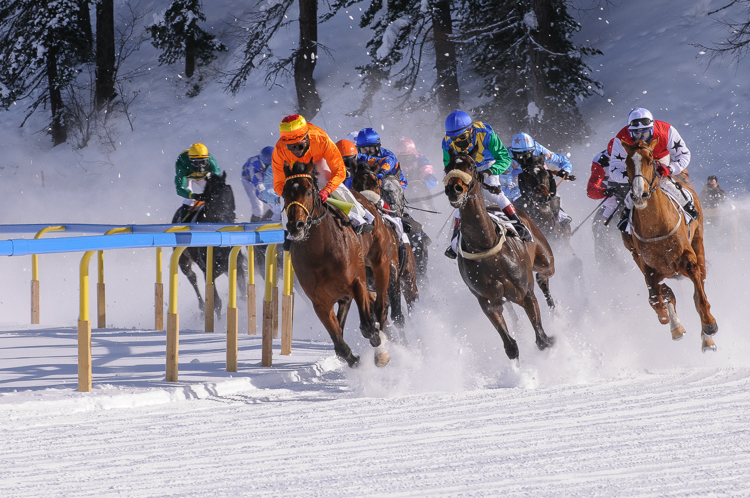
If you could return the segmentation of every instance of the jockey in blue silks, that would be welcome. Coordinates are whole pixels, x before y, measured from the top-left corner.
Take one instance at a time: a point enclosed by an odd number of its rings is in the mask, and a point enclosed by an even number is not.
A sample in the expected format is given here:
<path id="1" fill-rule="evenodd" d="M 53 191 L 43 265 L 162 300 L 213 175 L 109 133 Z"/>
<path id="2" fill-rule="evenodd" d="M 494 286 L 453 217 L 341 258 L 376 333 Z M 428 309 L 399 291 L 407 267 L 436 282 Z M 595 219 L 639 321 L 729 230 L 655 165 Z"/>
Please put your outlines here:
<path id="1" fill-rule="evenodd" d="M 572 172 L 572 166 L 569 160 L 563 155 L 556 153 L 550 151 L 535 141 L 528 133 L 518 133 L 513 138 L 508 148 L 511 154 L 512 160 L 511 167 L 513 172 L 512 174 L 516 184 L 518 175 L 521 171 L 521 167 L 519 161 L 522 157 L 532 155 L 536 156 L 543 155 L 546 169 L 550 169 L 548 165 L 556 167 L 559 171 L 558 176 L 565 178 L 569 176 Z M 571 222 L 572 218 L 560 208 L 558 215 L 557 221 L 563 226 Z M 519 190 L 519 197 L 521 193 Z"/>
<path id="2" fill-rule="evenodd" d="M 267 146 L 262 149 L 260 154 L 249 158 L 243 166 L 241 175 L 242 183 L 250 200 L 252 208 L 251 222 L 271 220 L 280 221 L 280 198 L 275 192 L 273 186 L 273 173 L 270 167 L 272 160 L 273 147 Z"/>
<path id="3" fill-rule="evenodd" d="M 371 165 L 375 164 L 379 164 L 379 170 L 376 176 L 381 180 L 387 176 L 392 176 L 396 177 L 404 190 L 408 187 L 408 182 L 402 171 L 398 160 L 395 154 L 389 150 L 381 147 L 380 137 L 374 129 L 370 128 L 365 128 L 360 131 L 358 135 L 356 144 L 358 152 L 357 162 L 364 162 Z"/>

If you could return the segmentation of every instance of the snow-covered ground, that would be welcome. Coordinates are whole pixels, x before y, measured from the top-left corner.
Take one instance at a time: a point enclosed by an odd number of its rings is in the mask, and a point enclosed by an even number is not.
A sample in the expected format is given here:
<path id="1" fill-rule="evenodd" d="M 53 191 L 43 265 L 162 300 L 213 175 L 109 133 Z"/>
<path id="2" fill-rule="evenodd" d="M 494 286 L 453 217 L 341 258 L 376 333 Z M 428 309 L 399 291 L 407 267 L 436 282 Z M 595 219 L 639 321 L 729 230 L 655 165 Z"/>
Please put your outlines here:
<path id="1" fill-rule="evenodd" d="M 552 350 L 537 352 L 527 318 L 509 321 L 522 353 L 518 367 L 507 361 L 499 338 L 460 279 L 454 263 L 442 257 L 450 208 L 443 197 L 434 200 L 440 215 L 416 214 L 433 238 L 429 285 L 422 286 L 419 306 L 407 320 L 408 347 L 390 346 L 391 364 L 380 370 L 371 363 L 372 351 L 350 318 L 344 338 L 363 359 L 359 368 L 349 369 L 336 360 L 329 340 L 303 295 L 296 299 L 293 355 L 282 357 L 274 344 L 274 368 L 260 368 L 260 338 L 244 334 L 244 307 L 241 303 L 239 372 L 225 372 L 225 320 L 217 321 L 215 333 L 204 333 L 193 291 L 180 276 L 180 382 L 165 383 L 165 333 L 153 331 L 153 250 L 123 250 L 106 252 L 107 328 L 93 331 L 93 393 L 77 393 L 78 254 L 40 256 L 41 326 L 29 326 L 30 257 L 0 259 L 0 496 L 443 496 L 750 496 L 750 345 L 743 305 L 747 292 L 748 137 L 748 68 L 719 62 L 707 69 L 692 42 L 708 43 L 721 34 L 705 13 L 724 4 L 722 0 L 627 2 L 584 16 L 579 41 L 589 40 L 605 53 L 589 63 L 604 86 L 603 97 L 582 103 L 582 111 L 596 132 L 568 150 L 579 181 L 560 186 L 564 206 L 578 225 L 597 205 L 584 195 L 590 160 L 623 124 L 630 108 L 643 105 L 677 127 L 693 153 L 690 176 L 698 187 L 710 173 L 736 195 L 722 212 L 723 227 L 707 226 L 708 295 L 719 324 L 716 354 L 700 353 L 699 324 L 689 281 L 671 281 L 687 336 L 674 343 L 649 306 L 643 278 L 631 262 L 626 272 L 603 276 L 595 265 L 589 224 L 573 237 L 574 250 L 585 262 L 584 276 L 572 274 L 563 254 L 558 254 L 558 273 L 550 282 L 558 311 L 543 310 L 543 325 L 558 341 Z M 198 97 L 188 99 L 176 68 L 153 67 L 133 110 L 136 132 L 119 122 L 117 150 L 50 148 L 47 137 L 35 133 L 47 117 L 40 115 L 19 129 L 23 109 L 0 116 L 4 153 L 0 160 L 0 196 L 5 202 L 0 223 L 157 223 L 169 219 L 179 203 L 172 186 L 173 159 L 194 141 L 206 143 L 234 185 L 240 220 L 250 219 L 239 176 L 244 160 L 275 139 L 279 119 L 293 110 L 292 85 L 266 90 L 259 75 L 237 97 L 224 94 L 219 83 L 209 81 Z M 332 60 L 322 56 L 316 73 L 325 107 L 313 121 L 337 138 L 371 124 L 382 131 L 386 145 L 407 132 L 437 162 L 443 117 L 428 113 L 393 119 L 387 101 L 368 118 L 345 117 L 361 99 L 353 66 L 362 62 L 367 34 L 357 29 L 357 6 L 320 30 L 323 44 L 334 48 L 345 31 L 353 34 Z M 218 25 L 232 1 L 216 0 L 208 15 Z M 153 49 L 144 45 L 143 56 L 155 59 Z M 216 283 L 225 298 L 226 277 Z"/>

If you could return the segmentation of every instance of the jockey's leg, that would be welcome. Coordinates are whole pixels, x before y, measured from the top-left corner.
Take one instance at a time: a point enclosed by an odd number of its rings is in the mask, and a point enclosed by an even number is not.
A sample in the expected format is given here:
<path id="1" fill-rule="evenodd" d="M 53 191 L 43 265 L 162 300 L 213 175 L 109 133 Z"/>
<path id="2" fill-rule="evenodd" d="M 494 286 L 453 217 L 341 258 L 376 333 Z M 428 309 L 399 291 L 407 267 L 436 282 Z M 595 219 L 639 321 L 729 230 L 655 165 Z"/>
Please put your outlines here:
<path id="1" fill-rule="evenodd" d="M 487 191 L 489 198 L 493 200 L 508 218 L 510 220 L 519 236 L 523 241 L 528 242 L 534 241 L 531 233 L 518 216 L 515 207 L 501 190 L 498 194 Z M 491 175 L 484 180 L 486 185 L 499 187 L 501 184 L 499 175 Z"/>
<path id="2" fill-rule="evenodd" d="M 633 202 L 631 197 L 629 194 L 625 196 L 624 207 L 620 219 L 617 224 L 619 230 L 624 233 L 629 233 L 630 217 L 633 206 Z"/>
<path id="3" fill-rule="evenodd" d="M 402 241 L 403 243 L 410 244 L 409 238 L 406 234 L 402 223 L 402 219 L 396 216 L 392 216 L 388 214 L 381 214 L 382 218 L 386 219 L 394 226 L 398 239 Z"/>
<path id="4" fill-rule="evenodd" d="M 335 199 L 350 203 L 354 205 L 349 214 L 348 215 L 355 229 L 361 226 L 362 228 L 357 231 L 361 232 L 370 232 L 373 228 L 374 215 L 369 211 L 363 207 L 361 203 L 360 203 L 343 183 L 330 195 Z"/>
<path id="5" fill-rule="evenodd" d="M 454 226 L 450 242 L 448 247 L 445 251 L 445 256 L 451 259 L 457 259 L 457 254 L 453 246 L 458 243 L 458 238 L 460 230 L 460 212 L 456 208 L 454 216 Z"/>
<path id="6" fill-rule="evenodd" d="M 695 208 L 691 193 L 685 189 L 678 187 L 672 178 L 663 177 L 660 181 L 659 186 L 661 189 L 680 204 L 688 215 L 694 220 L 698 218 L 699 214 Z"/>

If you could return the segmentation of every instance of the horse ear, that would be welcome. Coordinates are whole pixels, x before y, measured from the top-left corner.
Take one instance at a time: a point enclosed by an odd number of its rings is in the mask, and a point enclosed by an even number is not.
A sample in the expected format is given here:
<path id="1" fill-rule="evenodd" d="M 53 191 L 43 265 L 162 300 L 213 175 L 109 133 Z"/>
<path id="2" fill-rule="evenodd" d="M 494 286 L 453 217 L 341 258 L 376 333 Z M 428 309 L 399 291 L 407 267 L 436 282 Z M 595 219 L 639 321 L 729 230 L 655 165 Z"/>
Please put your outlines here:
<path id="1" fill-rule="evenodd" d="M 630 154 L 631 146 L 631 145 L 623 141 L 621 141 L 621 143 L 627 154 Z"/>
<path id="2" fill-rule="evenodd" d="M 222 182 L 225 183 L 226 183 L 226 178 L 227 174 L 226 171 L 223 171 L 221 175 Z"/>
<path id="3" fill-rule="evenodd" d="M 284 161 L 284 163 L 283 170 L 286 177 L 291 176 L 292 173 L 291 170 L 290 164 L 286 161 Z"/>
<path id="4" fill-rule="evenodd" d="M 448 150 L 449 158 L 451 161 L 454 160 L 457 155 L 457 154 L 454 148 L 453 147 L 449 147 Z"/>
<path id="5" fill-rule="evenodd" d="M 658 137 L 654 137 L 648 145 L 649 149 L 653 152 L 653 151 L 656 147 L 656 146 L 659 142 L 659 141 Z"/>
<path id="6" fill-rule="evenodd" d="M 314 160 L 311 158 L 309 162 L 305 164 L 305 169 L 308 174 L 311 173 L 314 169 Z"/>

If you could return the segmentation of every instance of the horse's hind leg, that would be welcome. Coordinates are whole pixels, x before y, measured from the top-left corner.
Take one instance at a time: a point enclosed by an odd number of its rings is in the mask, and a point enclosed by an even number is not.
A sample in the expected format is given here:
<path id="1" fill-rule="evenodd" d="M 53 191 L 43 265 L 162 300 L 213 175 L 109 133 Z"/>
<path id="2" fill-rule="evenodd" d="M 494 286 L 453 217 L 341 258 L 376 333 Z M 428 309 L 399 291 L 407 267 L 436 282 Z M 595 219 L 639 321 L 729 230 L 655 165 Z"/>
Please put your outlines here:
<path id="1" fill-rule="evenodd" d="M 676 299 L 670 288 L 666 285 L 659 282 L 664 278 L 652 268 L 644 266 L 644 276 L 649 294 L 649 303 L 658 316 L 660 323 L 665 324 L 670 323 L 667 306 L 664 300 L 671 301 L 676 310 Z"/>
<path id="2" fill-rule="evenodd" d="M 347 296 L 338 301 L 337 318 L 339 326 L 342 331 L 345 329 L 345 323 L 351 306 L 352 300 L 352 296 Z"/>
<path id="3" fill-rule="evenodd" d="M 503 305 L 501 301 L 491 302 L 483 296 L 477 296 L 478 301 L 484 313 L 488 318 L 501 336 L 506 354 L 510 360 L 517 360 L 519 356 L 519 351 L 517 343 L 514 338 L 510 336 L 506 322 L 502 314 L 503 310 Z"/>
<path id="4" fill-rule="evenodd" d="M 390 357 L 385 347 L 386 337 L 379 328 L 380 326 L 371 314 L 370 303 L 370 293 L 367 287 L 367 283 L 362 278 L 353 282 L 353 297 L 357 305 L 360 316 L 360 329 L 363 336 L 369 340 L 371 345 L 376 348 L 375 355 L 375 362 L 378 367 L 386 366 L 389 361 Z M 379 293 L 378 298 L 383 297 L 384 299 L 387 292 Z"/>
<path id="5" fill-rule="evenodd" d="M 359 361 L 359 357 L 354 355 L 349 347 L 343 339 L 343 331 L 339 326 L 339 322 L 333 311 L 333 306 L 327 306 L 314 303 L 313 306 L 316 314 L 328 332 L 334 344 L 334 350 L 337 356 L 348 363 L 351 368 Z"/>
<path id="6" fill-rule="evenodd" d="M 539 287 L 542 291 L 545 297 L 547 303 L 550 308 L 554 310 L 555 306 L 554 299 L 552 298 L 551 293 L 549 287 L 549 277 L 545 276 L 538 272 L 536 274 L 536 281 Z"/>
<path id="7" fill-rule="evenodd" d="M 201 312 L 205 312 L 204 306 L 204 302 L 197 284 L 197 279 L 196 275 L 192 269 L 192 263 L 190 259 L 183 253 L 179 260 L 179 266 L 182 272 L 188 279 L 190 283 L 194 289 L 198 299 L 199 303 L 199 308 Z"/>
<path id="8" fill-rule="evenodd" d="M 693 254 L 686 254 L 685 256 L 688 262 L 685 266 L 685 272 L 692 282 L 694 287 L 694 300 L 695 306 L 701 318 L 702 328 L 701 332 L 703 352 L 711 350 L 715 352 L 716 346 L 712 337 L 718 330 L 718 326 L 715 319 L 710 312 L 710 305 L 706 296 L 704 287 L 705 277 L 705 260 L 701 261 L 702 258 L 694 256 Z"/>
<path id="9" fill-rule="evenodd" d="M 525 311 L 534 329 L 536 338 L 536 344 L 539 350 L 543 350 L 555 344 L 555 338 L 547 335 L 543 329 L 541 319 L 538 303 L 532 289 L 524 298 L 521 304 Z"/>
<path id="10" fill-rule="evenodd" d="M 391 311 L 391 321 L 393 322 L 393 326 L 397 329 L 397 338 L 388 333 L 388 328 L 384 327 L 382 328 L 387 333 L 389 340 L 405 341 L 404 330 L 404 324 L 405 320 L 402 308 L 401 297 L 401 288 L 399 279 L 397 277 L 390 279 L 388 289 L 388 295 Z"/>

